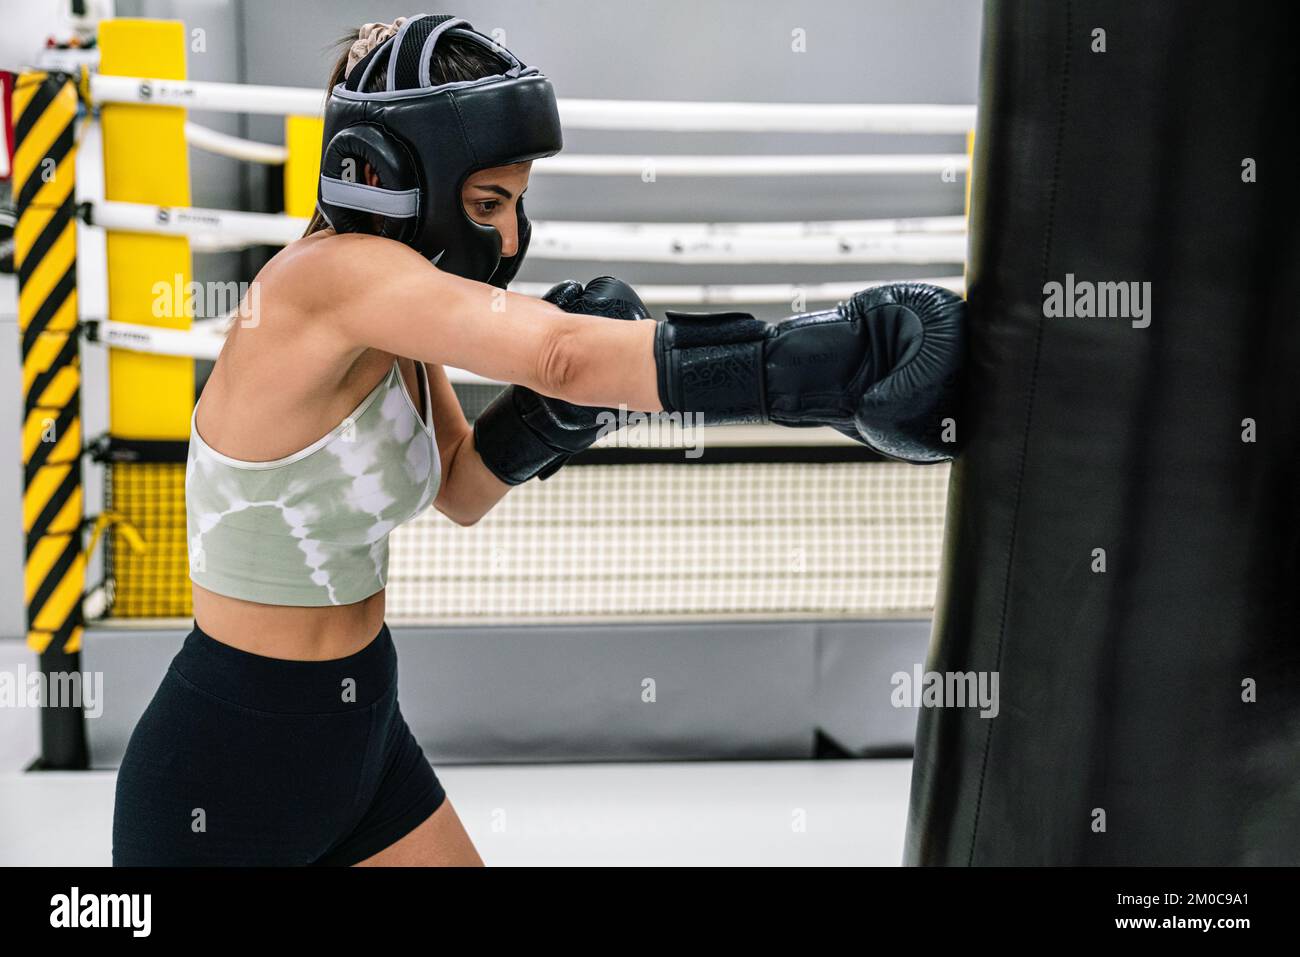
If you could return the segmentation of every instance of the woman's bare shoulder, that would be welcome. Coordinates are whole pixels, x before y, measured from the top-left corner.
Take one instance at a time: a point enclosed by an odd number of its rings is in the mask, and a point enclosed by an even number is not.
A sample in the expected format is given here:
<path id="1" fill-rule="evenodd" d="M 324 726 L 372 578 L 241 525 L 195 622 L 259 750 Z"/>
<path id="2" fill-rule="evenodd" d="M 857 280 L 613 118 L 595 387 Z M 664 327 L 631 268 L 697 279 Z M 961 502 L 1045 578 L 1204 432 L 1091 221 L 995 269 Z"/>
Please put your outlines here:
<path id="1" fill-rule="evenodd" d="M 295 339 L 306 333 L 319 338 L 323 345 L 334 339 L 333 348 L 347 351 L 335 314 L 353 303 L 356 285 L 362 281 L 356 256 L 348 255 L 348 248 L 357 246 L 350 236 L 339 236 L 330 231 L 320 231 L 290 243 L 276 253 L 255 275 L 237 322 L 231 323 L 231 333 L 237 328 L 259 330 L 264 345 L 284 336 Z"/>
<path id="2" fill-rule="evenodd" d="M 206 442 L 226 454 L 255 461 L 273 459 L 294 451 L 330 429 L 359 402 L 391 359 L 348 341 L 330 320 L 329 309 L 317 290 L 330 269 L 327 237 L 315 234 L 292 243 L 269 261 L 253 280 L 243 309 L 233 317 L 222 349 L 203 393 L 197 425 Z"/>
<path id="3" fill-rule="evenodd" d="M 347 306 L 348 299 L 338 294 L 329 295 L 329 287 L 340 281 L 340 257 L 334 248 L 351 238 L 323 231 L 294 241 L 271 258 L 256 275 L 241 309 L 229 325 L 226 342 L 214 371 L 244 379 L 278 383 L 284 389 L 318 391 L 323 383 L 338 383 L 367 351 L 344 336 L 332 313 Z"/>
<path id="4" fill-rule="evenodd" d="M 277 283 L 304 303 L 336 303 L 364 293 L 365 288 L 403 270 L 427 268 L 427 261 L 408 246 L 386 238 L 358 233 L 337 234 L 330 230 L 322 230 L 288 244 L 269 260 L 258 275 L 259 280 Z"/>
<path id="5" fill-rule="evenodd" d="M 262 301 L 283 312 L 282 322 L 293 329 L 307 325 L 347 348 L 375 348 L 397 355 L 435 358 L 438 352 L 425 340 L 438 337 L 437 329 L 449 317 L 466 311 L 461 301 L 472 292 L 488 288 L 440 271 L 416 250 L 394 240 L 366 234 L 338 234 L 325 230 L 291 243 L 270 260 L 256 278 L 263 287 Z M 416 314 L 426 319 L 423 337 L 412 340 L 410 318 Z"/>

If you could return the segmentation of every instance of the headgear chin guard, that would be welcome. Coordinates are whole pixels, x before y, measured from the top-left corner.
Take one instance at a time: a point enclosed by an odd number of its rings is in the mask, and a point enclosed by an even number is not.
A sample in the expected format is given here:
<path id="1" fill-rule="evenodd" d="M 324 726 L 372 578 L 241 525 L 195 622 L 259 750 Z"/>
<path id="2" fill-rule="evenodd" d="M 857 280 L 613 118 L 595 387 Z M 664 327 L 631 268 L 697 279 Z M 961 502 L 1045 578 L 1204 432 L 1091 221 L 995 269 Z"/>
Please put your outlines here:
<path id="1" fill-rule="evenodd" d="M 332 89 L 325 112 L 318 209 L 335 231 L 375 233 L 411 245 L 444 271 L 504 288 L 516 273 L 528 247 L 531 229 L 520 198 L 518 202 L 518 253 L 503 258 L 497 228 L 475 222 L 465 212 L 461 198 L 462 185 L 473 171 L 555 155 L 563 146 L 555 95 L 548 79 L 458 17 L 419 15 L 407 20 L 395 35 L 379 45 L 355 66 L 346 80 Z M 479 43 L 506 63 L 502 74 L 432 86 L 429 63 L 438 39 L 446 33 Z M 370 78 L 382 70 L 387 78 L 382 91 L 365 92 Z M 383 184 L 376 188 L 361 181 L 367 162 Z"/>

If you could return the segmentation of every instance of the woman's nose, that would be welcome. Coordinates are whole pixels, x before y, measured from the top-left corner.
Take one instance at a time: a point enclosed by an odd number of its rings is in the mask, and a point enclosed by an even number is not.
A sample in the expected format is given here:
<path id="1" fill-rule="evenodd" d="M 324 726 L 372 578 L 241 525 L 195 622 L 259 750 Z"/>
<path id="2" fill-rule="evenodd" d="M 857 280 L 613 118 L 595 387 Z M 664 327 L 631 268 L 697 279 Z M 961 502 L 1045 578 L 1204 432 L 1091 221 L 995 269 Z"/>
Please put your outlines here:
<path id="1" fill-rule="evenodd" d="M 501 256 L 508 257 L 516 255 L 518 251 L 518 218 L 513 213 L 504 219 L 508 220 L 497 227 L 501 240 Z"/>

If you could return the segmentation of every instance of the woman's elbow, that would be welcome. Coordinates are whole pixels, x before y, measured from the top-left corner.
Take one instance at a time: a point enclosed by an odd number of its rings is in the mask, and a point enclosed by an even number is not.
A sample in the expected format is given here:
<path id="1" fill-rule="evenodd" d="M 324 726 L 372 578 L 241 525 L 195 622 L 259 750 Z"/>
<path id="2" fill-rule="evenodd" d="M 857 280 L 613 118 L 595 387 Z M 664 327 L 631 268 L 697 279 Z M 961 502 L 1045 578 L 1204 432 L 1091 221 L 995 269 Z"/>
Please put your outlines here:
<path id="1" fill-rule="evenodd" d="M 653 350 L 657 323 L 650 321 L 612 321 L 604 317 L 572 316 L 569 323 L 558 323 L 548 330 L 538 355 L 536 392 L 579 405 L 601 407 L 626 403 L 629 408 L 645 411 L 659 411 L 658 384 Z"/>
<path id="2" fill-rule="evenodd" d="M 556 325 L 547 332 L 538 354 L 536 374 L 537 391 L 548 396 L 574 401 L 580 401 L 574 393 L 586 384 L 583 370 L 586 366 L 584 350 L 584 339 L 577 324 L 565 322 Z"/>
<path id="3" fill-rule="evenodd" d="M 486 510 L 472 510 L 451 502 L 441 501 L 436 498 L 433 505 L 438 512 L 460 527 L 470 527 L 475 525 L 486 515 Z"/>
<path id="4" fill-rule="evenodd" d="M 453 476 L 450 474 L 445 477 L 444 483 L 432 503 L 434 509 L 458 526 L 470 527 L 478 523 L 490 509 L 491 505 L 485 505 L 477 496 L 469 495 L 460 483 L 453 481 Z"/>

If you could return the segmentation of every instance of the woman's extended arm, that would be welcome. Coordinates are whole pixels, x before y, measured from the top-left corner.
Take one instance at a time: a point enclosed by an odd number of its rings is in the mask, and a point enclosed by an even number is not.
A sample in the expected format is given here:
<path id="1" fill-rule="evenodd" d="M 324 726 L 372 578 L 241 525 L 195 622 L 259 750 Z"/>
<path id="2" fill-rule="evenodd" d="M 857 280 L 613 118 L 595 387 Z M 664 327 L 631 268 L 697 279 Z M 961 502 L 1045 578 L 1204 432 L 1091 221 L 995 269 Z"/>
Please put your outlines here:
<path id="1" fill-rule="evenodd" d="M 349 233 L 318 242 L 298 256 L 285 256 L 277 280 L 293 287 L 293 299 L 320 317 L 349 343 L 419 360 L 461 368 L 495 380 L 520 384 L 546 395 L 589 406 L 623 406 L 639 411 L 660 410 L 654 359 L 654 323 L 631 323 L 566 313 L 547 302 L 510 293 L 439 271 L 415 251 L 388 239 Z"/>

